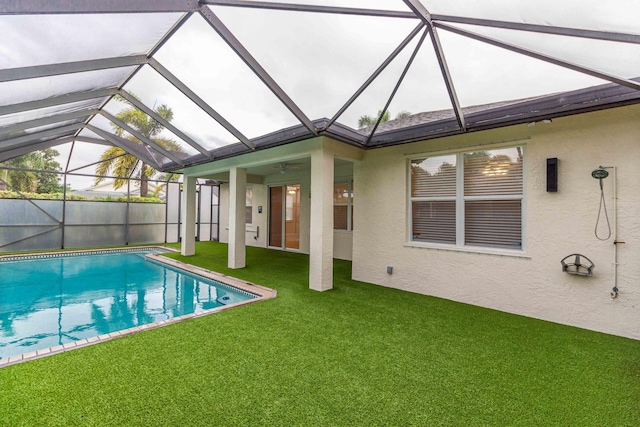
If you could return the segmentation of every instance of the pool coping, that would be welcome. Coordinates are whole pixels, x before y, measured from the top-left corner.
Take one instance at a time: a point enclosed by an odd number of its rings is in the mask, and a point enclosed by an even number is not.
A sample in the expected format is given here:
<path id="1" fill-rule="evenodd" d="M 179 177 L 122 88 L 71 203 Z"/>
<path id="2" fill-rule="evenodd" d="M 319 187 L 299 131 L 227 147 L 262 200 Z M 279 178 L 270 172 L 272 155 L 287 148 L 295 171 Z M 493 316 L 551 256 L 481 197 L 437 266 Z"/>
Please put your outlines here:
<path id="1" fill-rule="evenodd" d="M 276 290 L 259 285 L 179 261 L 153 254 L 146 254 L 147 259 L 175 268 L 240 289 L 256 296 L 255 298 L 176 317 L 97 336 L 39 350 L 12 356 L 0 360 L 0 369 L 5 367 L 80 348 L 141 332 L 200 317 L 237 307 L 274 298 L 278 295 Z M 147 246 L 101 249 L 62 251 L 37 253 L 38 254 L 10 255 L 0 256 L 0 260 L 8 258 L 25 258 L 35 256 L 42 258 L 50 256 L 68 254 L 72 255 L 79 254 L 102 252 L 131 251 L 157 248 L 173 252 L 180 252 L 175 249 L 159 245 Z"/>
<path id="2" fill-rule="evenodd" d="M 61 250 L 41 252 L 23 253 L 17 253 L 5 255 L 0 255 L 0 261 L 9 260 L 17 260 L 29 258 L 34 259 L 38 259 L 77 255 L 96 253 L 117 253 L 132 252 L 141 250 L 160 249 L 170 252 L 179 252 L 179 250 L 161 245 L 144 245 L 140 246 L 117 247 L 109 248 Z"/>

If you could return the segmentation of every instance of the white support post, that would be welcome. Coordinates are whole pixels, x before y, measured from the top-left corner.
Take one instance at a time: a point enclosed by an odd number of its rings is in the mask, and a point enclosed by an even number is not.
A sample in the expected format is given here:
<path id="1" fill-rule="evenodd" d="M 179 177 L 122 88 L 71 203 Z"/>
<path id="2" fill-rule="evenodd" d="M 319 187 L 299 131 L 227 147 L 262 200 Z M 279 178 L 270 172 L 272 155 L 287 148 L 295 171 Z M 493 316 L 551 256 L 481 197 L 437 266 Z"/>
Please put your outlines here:
<path id="1" fill-rule="evenodd" d="M 311 201 L 310 224 L 310 260 L 309 287 L 314 290 L 325 291 L 333 288 L 333 198 L 334 176 L 334 156 L 325 147 L 313 152 L 311 156 Z"/>
<path id="2" fill-rule="evenodd" d="M 229 232 L 228 255 L 228 267 L 233 269 L 244 268 L 246 264 L 246 237 L 245 233 L 246 225 L 246 190 L 247 174 L 246 169 L 233 167 L 230 171 L 229 200 Z"/>
<path id="3" fill-rule="evenodd" d="M 191 256 L 195 254 L 196 201 L 196 178 L 192 177 L 184 176 L 183 187 L 183 199 L 181 215 L 182 220 L 181 229 L 181 254 L 184 256 Z"/>

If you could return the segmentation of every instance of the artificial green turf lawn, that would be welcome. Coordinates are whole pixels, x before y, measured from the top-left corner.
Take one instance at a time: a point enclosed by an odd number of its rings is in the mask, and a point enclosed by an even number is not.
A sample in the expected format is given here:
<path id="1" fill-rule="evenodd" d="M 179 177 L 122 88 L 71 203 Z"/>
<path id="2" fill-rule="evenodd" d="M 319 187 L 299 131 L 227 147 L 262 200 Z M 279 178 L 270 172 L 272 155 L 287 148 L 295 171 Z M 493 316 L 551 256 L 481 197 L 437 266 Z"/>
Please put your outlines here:
<path id="1" fill-rule="evenodd" d="M 349 280 L 351 263 L 335 261 L 335 289 L 322 293 L 308 290 L 308 256 L 247 247 L 247 268 L 233 271 L 226 268 L 226 244 L 197 243 L 197 256 L 185 258 L 175 253 L 172 257 L 276 289 L 279 297 L 50 357 L 0 369 L 0 425 L 43 425 L 204 426 L 219 425 L 320 426 L 491 425 L 640 426 L 640 342 Z"/>

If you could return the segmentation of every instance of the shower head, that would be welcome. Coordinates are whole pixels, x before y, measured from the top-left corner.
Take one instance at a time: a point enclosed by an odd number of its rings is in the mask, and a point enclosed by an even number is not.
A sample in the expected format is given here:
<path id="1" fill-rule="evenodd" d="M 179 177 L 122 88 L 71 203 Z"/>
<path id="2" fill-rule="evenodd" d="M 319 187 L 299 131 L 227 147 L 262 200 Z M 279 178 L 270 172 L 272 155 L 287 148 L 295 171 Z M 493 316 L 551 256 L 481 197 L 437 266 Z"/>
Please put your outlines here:
<path id="1" fill-rule="evenodd" d="M 593 171 L 592 172 L 591 174 L 593 178 L 602 180 L 603 179 L 608 177 L 609 173 L 609 172 L 602 167 L 600 166 L 599 168 Z"/>

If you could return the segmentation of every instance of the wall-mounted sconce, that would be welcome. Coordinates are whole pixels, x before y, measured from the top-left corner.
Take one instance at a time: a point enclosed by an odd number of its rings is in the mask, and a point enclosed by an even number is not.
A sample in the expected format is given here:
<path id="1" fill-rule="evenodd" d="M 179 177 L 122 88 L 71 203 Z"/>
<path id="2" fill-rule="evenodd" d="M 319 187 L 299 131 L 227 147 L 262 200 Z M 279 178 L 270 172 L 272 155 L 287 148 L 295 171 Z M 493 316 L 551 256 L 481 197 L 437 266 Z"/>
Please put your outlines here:
<path id="1" fill-rule="evenodd" d="M 546 173 L 547 177 L 546 182 L 546 192 L 558 192 L 558 158 L 547 158 L 547 169 Z"/>

